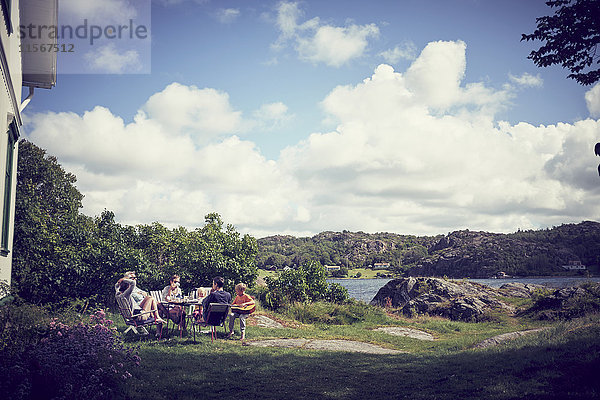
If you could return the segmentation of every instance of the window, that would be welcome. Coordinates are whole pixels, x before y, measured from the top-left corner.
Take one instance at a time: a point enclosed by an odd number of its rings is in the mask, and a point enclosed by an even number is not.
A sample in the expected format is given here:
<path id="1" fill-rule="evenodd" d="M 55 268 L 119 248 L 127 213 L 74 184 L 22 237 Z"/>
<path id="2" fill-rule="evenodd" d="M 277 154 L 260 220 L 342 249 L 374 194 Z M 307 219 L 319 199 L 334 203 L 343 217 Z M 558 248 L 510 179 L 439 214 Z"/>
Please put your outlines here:
<path id="1" fill-rule="evenodd" d="M 0 255 L 6 256 L 9 252 L 9 241 L 11 209 L 12 188 L 13 174 L 14 148 L 19 136 L 18 129 L 15 122 L 11 122 L 7 134 L 8 137 L 6 161 L 6 168 L 4 186 L 4 198 L 2 218 L 2 227 L 0 243 Z"/>
<path id="2" fill-rule="evenodd" d="M 1 8 L 2 6 L 2 11 L 6 25 L 7 31 L 9 36 L 12 32 L 13 32 L 11 18 L 11 0 L 0 0 Z"/>

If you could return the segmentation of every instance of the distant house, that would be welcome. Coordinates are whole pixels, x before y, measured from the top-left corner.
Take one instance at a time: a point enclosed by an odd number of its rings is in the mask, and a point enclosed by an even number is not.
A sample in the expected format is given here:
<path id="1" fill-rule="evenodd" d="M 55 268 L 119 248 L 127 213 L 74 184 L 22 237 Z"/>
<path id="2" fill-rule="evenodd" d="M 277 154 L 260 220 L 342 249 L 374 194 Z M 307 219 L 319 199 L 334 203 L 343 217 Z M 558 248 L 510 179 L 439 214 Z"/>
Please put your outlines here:
<path id="1" fill-rule="evenodd" d="M 338 266 L 325 265 L 325 268 L 327 272 L 336 271 L 342 269 L 340 268 L 342 267 Z"/>
<path id="2" fill-rule="evenodd" d="M 20 26 L 49 27 L 57 25 L 57 0 L 1 0 L 0 5 L 0 71 L 1 78 L 0 89 L 0 128 L 4 135 L 0 139 L 0 172 L 4 178 L 4 183 L 0 185 L 2 204 L 0 240 L 0 281 L 11 284 L 12 256 L 16 191 L 16 178 L 18 150 L 17 144 L 20 136 L 20 128 L 23 124 L 22 112 L 33 96 L 35 88 L 52 88 L 56 82 L 56 51 L 20 51 L 24 49 L 39 49 L 40 43 L 49 48 L 56 46 L 56 39 L 34 37 L 20 36 Z M 22 100 L 22 88 L 29 88 L 29 95 Z"/>
<path id="3" fill-rule="evenodd" d="M 378 269 L 389 269 L 390 267 L 390 263 L 388 262 L 379 262 L 373 264 L 373 269 L 377 270 Z"/>
<path id="4" fill-rule="evenodd" d="M 586 266 L 582 265 L 581 261 L 575 260 L 573 261 L 568 261 L 570 262 L 566 265 L 564 265 L 561 267 L 567 270 L 586 270 Z"/>

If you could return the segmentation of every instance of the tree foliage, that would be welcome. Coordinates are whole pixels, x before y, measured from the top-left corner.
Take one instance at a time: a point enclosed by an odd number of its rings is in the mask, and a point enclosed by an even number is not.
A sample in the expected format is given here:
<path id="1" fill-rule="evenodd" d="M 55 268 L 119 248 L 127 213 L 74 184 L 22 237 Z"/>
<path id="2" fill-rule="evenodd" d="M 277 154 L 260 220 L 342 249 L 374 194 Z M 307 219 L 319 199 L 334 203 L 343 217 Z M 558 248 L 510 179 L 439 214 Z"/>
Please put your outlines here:
<path id="1" fill-rule="evenodd" d="M 19 159 L 17 173 L 17 187 L 13 252 L 13 283 L 21 296 L 35 303 L 39 303 L 51 298 L 63 298 L 78 295 L 81 288 L 80 283 L 88 271 L 81 258 L 81 249 L 86 247 L 88 236 L 85 227 L 89 221 L 78 213 L 83 196 L 74 185 L 76 181 L 75 176 L 63 170 L 54 157 L 46 155 L 45 151 L 25 140 L 20 140 L 19 145 Z"/>
<path id="2" fill-rule="evenodd" d="M 549 7 L 555 9 L 555 15 L 536 18 L 537 27 L 532 34 L 523 34 L 521 40 L 529 41 L 538 40 L 545 43 L 538 49 L 531 52 L 528 57 L 539 67 L 545 67 L 553 65 L 560 65 L 572 72 L 567 77 L 574 79 L 579 83 L 585 85 L 592 84 L 600 79 L 600 55 L 597 50 L 600 43 L 600 0 L 552 0 L 545 2 Z"/>
<path id="3" fill-rule="evenodd" d="M 261 299 L 268 308 L 276 309 L 297 302 L 315 301 L 326 300 L 331 302 L 342 303 L 348 301 L 349 298 L 347 290 L 340 285 L 334 283 L 329 285 L 326 280 L 326 273 L 324 267 L 316 262 L 310 262 L 295 269 L 284 269 L 277 278 L 267 277 L 266 281 L 268 289 L 263 295 Z"/>
<path id="4" fill-rule="evenodd" d="M 338 265 L 342 268 L 333 275 L 346 276 L 349 268 L 366 268 L 378 262 L 389 262 L 392 269 L 400 271 L 417 262 L 427 254 L 427 248 L 436 243 L 439 238 L 433 237 L 418 237 L 411 235 L 402 235 L 390 233 L 381 233 L 369 234 L 362 232 L 323 232 L 312 237 L 297 238 L 290 236 L 274 236 L 258 239 L 259 253 L 257 259 L 257 267 L 268 269 L 275 267 L 281 269 L 287 266 L 292 268 L 311 262 L 317 262 L 323 265 Z"/>

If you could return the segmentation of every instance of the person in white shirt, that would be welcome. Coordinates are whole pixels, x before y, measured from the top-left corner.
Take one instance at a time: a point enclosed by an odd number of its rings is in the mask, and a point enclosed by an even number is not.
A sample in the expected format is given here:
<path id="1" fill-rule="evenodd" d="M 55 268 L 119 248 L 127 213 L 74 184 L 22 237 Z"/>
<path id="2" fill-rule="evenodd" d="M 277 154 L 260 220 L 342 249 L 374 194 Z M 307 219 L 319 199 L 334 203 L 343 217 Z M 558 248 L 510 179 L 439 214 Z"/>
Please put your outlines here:
<path id="1" fill-rule="evenodd" d="M 163 300 L 173 302 L 183 298 L 182 291 L 180 287 L 180 276 L 175 274 L 170 278 L 170 284 L 163 289 L 161 295 Z M 168 318 L 172 320 L 174 323 L 178 324 L 183 323 L 183 329 L 185 329 L 185 311 L 182 306 L 176 305 L 171 304 L 169 308 L 169 313 Z"/>
<path id="2" fill-rule="evenodd" d="M 134 296 L 137 288 L 141 293 L 142 291 L 137 286 L 135 272 L 131 273 L 128 273 L 126 277 L 120 279 L 115 286 L 117 290 L 116 295 L 125 299 L 131 307 L 133 315 L 139 314 L 143 311 L 148 313 L 139 316 L 140 319 L 145 320 L 153 317 L 157 323 L 166 323 L 159 315 L 156 301 L 150 296 L 144 297 L 141 302 L 138 303 Z"/>

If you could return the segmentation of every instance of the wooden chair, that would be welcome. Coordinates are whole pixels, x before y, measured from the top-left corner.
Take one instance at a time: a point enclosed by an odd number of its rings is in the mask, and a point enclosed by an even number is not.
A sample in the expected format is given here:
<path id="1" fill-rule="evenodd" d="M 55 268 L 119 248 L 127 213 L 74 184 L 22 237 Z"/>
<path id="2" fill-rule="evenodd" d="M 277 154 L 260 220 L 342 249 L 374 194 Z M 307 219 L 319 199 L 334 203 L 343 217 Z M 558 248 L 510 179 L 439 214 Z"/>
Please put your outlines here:
<path id="1" fill-rule="evenodd" d="M 131 330 L 139 336 L 138 327 L 144 336 L 150 334 L 146 328 L 146 326 L 156 325 L 157 334 L 159 337 L 159 341 L 162 337 L 162 324 L 157 322 L 152 316 L 145 320 L 139 317 L 149 314 L 153 314 L 153 310 L 149 311 L 143 311 L 134 315 L 131 307 L 127 301 L 121 296 L 115 296 L 119 311 L 125 323 L 128 327 L 123 334 L 125 334 Z M 160 332 L 159 329 L 159 324 L 160 326 Z"/>
<path id="2" fill-rule="evenodd" d="M 216 327 L 221 326 L 227 329 L 225 322 L 230 313 L 231 304 L 223 303 L 210 303 L 208 306 L 208 311 L 206 320 L 198 322 L 193 321 L 194 342 L 196 342 L 195 335 L 196 327 L 206 326 L 210 326 L 211 334 L 211 341 L 212 343 L 217 336 Z"/>

